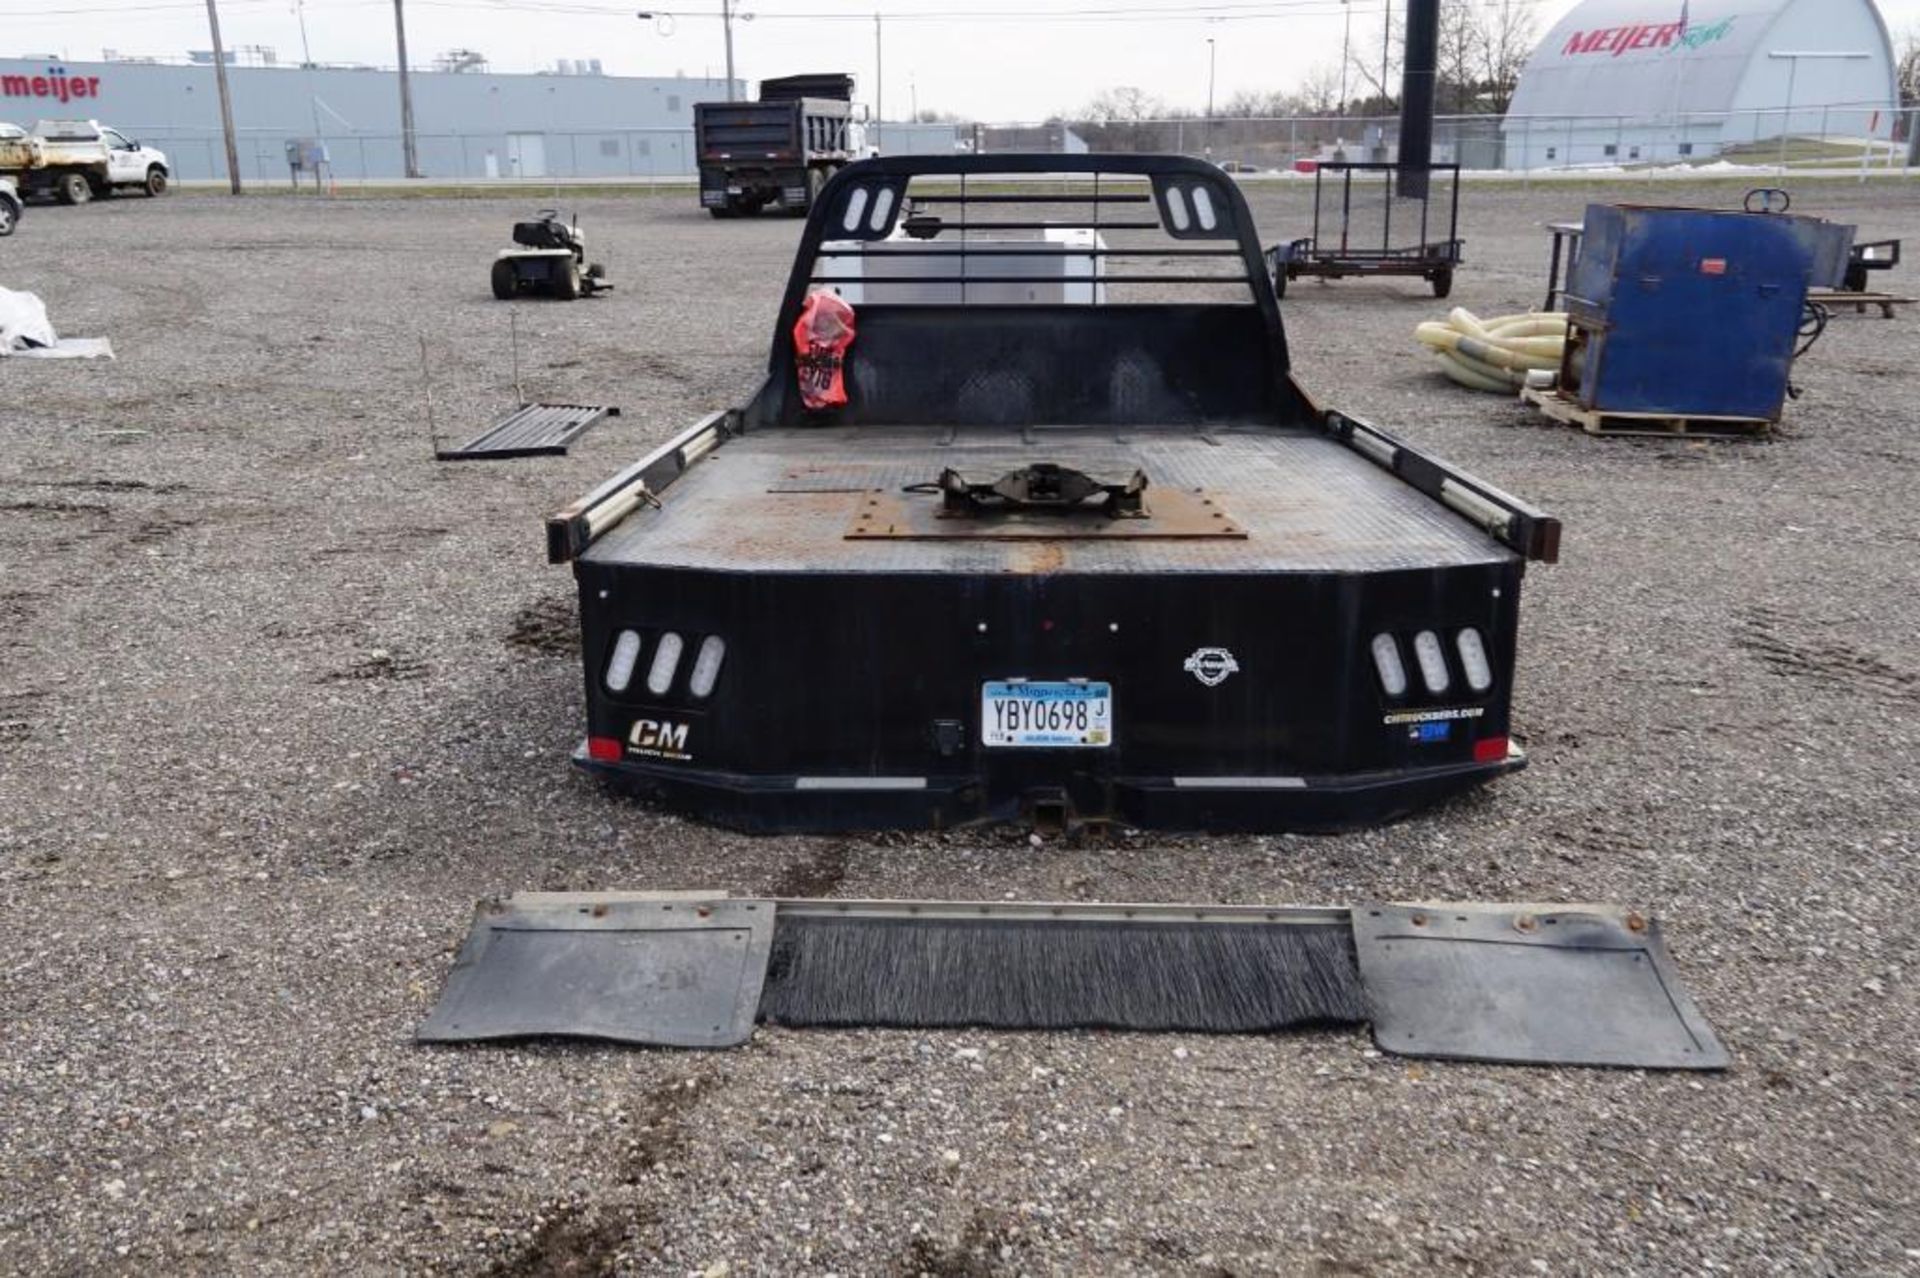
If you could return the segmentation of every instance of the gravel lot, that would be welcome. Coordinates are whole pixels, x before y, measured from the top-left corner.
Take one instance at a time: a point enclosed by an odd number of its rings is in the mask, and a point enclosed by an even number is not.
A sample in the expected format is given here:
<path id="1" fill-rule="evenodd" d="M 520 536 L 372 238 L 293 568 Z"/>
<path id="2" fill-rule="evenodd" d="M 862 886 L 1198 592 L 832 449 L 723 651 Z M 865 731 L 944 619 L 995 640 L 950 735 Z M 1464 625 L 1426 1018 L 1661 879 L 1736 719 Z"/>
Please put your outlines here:
<path id="1" fill-rule="evenodd" d="M 1443 309 L 1417 283 L 1296 284 L 1285 310 L 1304 383 L 1563 517 L 1565 561 L 1530 577 L 1516 720 L 1534 767 L 1447 808 L 1387 829 L 1337 838 L 1132 838 L 1093 848 L 995 835 L 758 840 L 705 829 L 606 794 L 566 764 L 582 722 L 568 573 L 544 564 L 540 519 L 669 432 L 741 392 L 760 367 L 798 223 L 709 221 L 687 197 L 584 200 L 581 220 L 621 288 L 608 299 L 518 306 L 528 391 L 623 406 L 565 459 L 437 467 L 421 403 L 423 334 L 441 432 L 456 435 L 510 403 L 506 310 L 486 294 L 486 266 L 519 202 L 179 197 L 33 210 L 0 252 L 0 283 L 41 293 L 64 333 L 112 337 L 118 361 L 0 364 L 0 1185 L 0 1268 L 12 1271 L 660 1273 L 1920 1272 L 1920 1018 L 1906 909 L 1920 893 L 1920 618 L 1915 387 L 1920 319 L 1841 316 L 1797 375 L 1806 392 L 1770 443 L 1598 440 L 1442 382 L 1409 334 Z M 713 1055 L 560 1045 L 425 1050 L 410 1043 L 478 898 L 525 888 L 698 887 L 757 894 L 1340 902 L 1369 896 L 1623 901 L 1661 914 L 1685 976 L 1737 1059 L 1723 1077 L 1434 1065 L 1380 1057 L 1358 1031 L 1275 1038 L 762 1031 L 748 1050 Z M 1485 314 L 1525 309 L 1544 291 L 1545 223 L 1597 198 L 1733 204 L 1739 186 L 1470 187 L 1469 258 L 1453 300 Z M 1914 187 L 1806 184 L 1798 208 L 1857 220 L 1863 236 L 1920 235 Z M 1299 190 L 1255 195 L 1266 239 L 1304 233 Z"/>

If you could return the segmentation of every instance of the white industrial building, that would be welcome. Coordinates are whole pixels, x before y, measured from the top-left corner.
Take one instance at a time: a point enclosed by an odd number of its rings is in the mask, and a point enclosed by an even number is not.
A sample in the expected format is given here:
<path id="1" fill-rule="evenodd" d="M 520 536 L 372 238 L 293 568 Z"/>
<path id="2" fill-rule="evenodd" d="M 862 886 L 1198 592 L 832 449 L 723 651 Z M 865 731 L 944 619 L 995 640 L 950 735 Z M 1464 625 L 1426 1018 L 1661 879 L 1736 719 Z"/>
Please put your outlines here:
<path id="1" fill-rule="evenodd" d="M 1685 162 L 1784 135 L 1883 140 L 1892 136 L 1897 98 L 1895 61 L 1887 26 L 1870 0 L 1588 0 L 1554 26 L 1526 64 L 1502 126 L 1507 167 L 1527 168 Z"/>
<path id="2" fill-rule="evenodd" d="M 593 60 L 566 63 L 540 74 L 491 74 L 475 53 L 457 50 L 410 74 L 419 169 L 427 179 L 590 179 L 683 178 L 696 172 L 692 126 L 695 103 L 728 97 L 726 80 L 689 77 L 629 77 L 602 74 Z M 277 63 L 270 50 L 251 48 L 245 63 L 231 52 L 228 74 L 243 179 L 290 182 L 288 144 L 311 140 L 325 149 L 330 176 L 342 180 L 404 176 L 398 73 L 391 69 Z M 194 181 L 227 176 L 212 56 L 202 53 L 177 63 L 122 55 L 99 61 L 0 56 L 0 120 L 28 127 L 42 118 L 93 117 L 167 153 L 176 178 Z M 954 125 L 869 125 L 868 137 L 889 152 L 955 150 Z M 746 98 L 754 85 L 736 80 L 734 93 Z"/>

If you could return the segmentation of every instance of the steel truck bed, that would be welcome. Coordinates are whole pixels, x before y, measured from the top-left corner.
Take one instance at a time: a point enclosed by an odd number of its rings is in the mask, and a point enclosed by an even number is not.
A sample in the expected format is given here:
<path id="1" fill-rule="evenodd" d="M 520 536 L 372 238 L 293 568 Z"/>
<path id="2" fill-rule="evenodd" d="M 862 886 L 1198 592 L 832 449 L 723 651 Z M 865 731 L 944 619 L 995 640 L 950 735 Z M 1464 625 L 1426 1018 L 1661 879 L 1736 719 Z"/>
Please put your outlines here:
<path id="1" fill-rule="evenodd" d="M 808 225 L 776 326 L 768 379 L 742 408 L 715 413 L 548 521 L 550 558 L 574 563 L 580 593 L 589 726 L 582 764 L 702 817 L 760 831 L 940 825 L 999 818 L 1223 829 L 1323 829 L 1388 819 L 1521 764 L 1507 729 L 1523 563 L 1555 556 L 1557 522 L 1346 415 L 1317 408 L 1291 380 L 1277 302 L 1239 189 L 1209 164 L 1165 156 L 885 158 L 851 166 L 828 186 Z M 804 405 L 792 333 L 813 289 L 852 289 L 862 298 L 843 368 L 848 402 L 822 411 Z M 1007 263 L 1041 255 L 1066 260 L 1071 294 Z M 858 277 L 860 261 L 884 241 L 887 268 Z M 903 278 L 899 261 L 918 253 L 926 269 Z"/>

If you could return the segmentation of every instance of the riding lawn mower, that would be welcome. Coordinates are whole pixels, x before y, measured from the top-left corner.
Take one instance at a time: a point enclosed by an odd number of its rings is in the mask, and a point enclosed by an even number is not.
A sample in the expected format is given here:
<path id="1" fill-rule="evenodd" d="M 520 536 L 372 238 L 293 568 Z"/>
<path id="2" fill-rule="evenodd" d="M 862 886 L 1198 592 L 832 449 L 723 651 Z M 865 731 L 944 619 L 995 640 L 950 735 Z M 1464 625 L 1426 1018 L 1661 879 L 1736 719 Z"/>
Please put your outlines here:
<path id="1" fill-rule="evenodd" d="M 562 300 L 572 300 L 614 287 L 599 264 L 585 264 L 584 234 L 578 229 L 577 218 L 570 224 L 561 220 L 554 209 L 543 209 L 532 220 L 515 222 L 511 235 L 516 247 L 499 251 L 490 273 L 493 296 L 504 301 L 522 295 L 548 296 Z"/>

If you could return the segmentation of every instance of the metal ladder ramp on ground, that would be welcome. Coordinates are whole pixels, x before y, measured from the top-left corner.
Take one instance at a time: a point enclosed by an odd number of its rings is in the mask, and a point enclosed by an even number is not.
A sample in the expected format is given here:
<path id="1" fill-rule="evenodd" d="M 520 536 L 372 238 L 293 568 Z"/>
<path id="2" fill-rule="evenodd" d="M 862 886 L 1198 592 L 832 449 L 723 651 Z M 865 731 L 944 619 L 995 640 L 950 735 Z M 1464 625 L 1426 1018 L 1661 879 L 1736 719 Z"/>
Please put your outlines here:
<path id="1" fill-rule="evenodd" d="M 566 454 L 571 442 L 604 418 L 619 415 L 620 409 L 608 406 L 530 403 L 523 405 L 502 417 L 480 434 L 456 449 L 436 448 L 437 460 L 492 460 Z"/>

